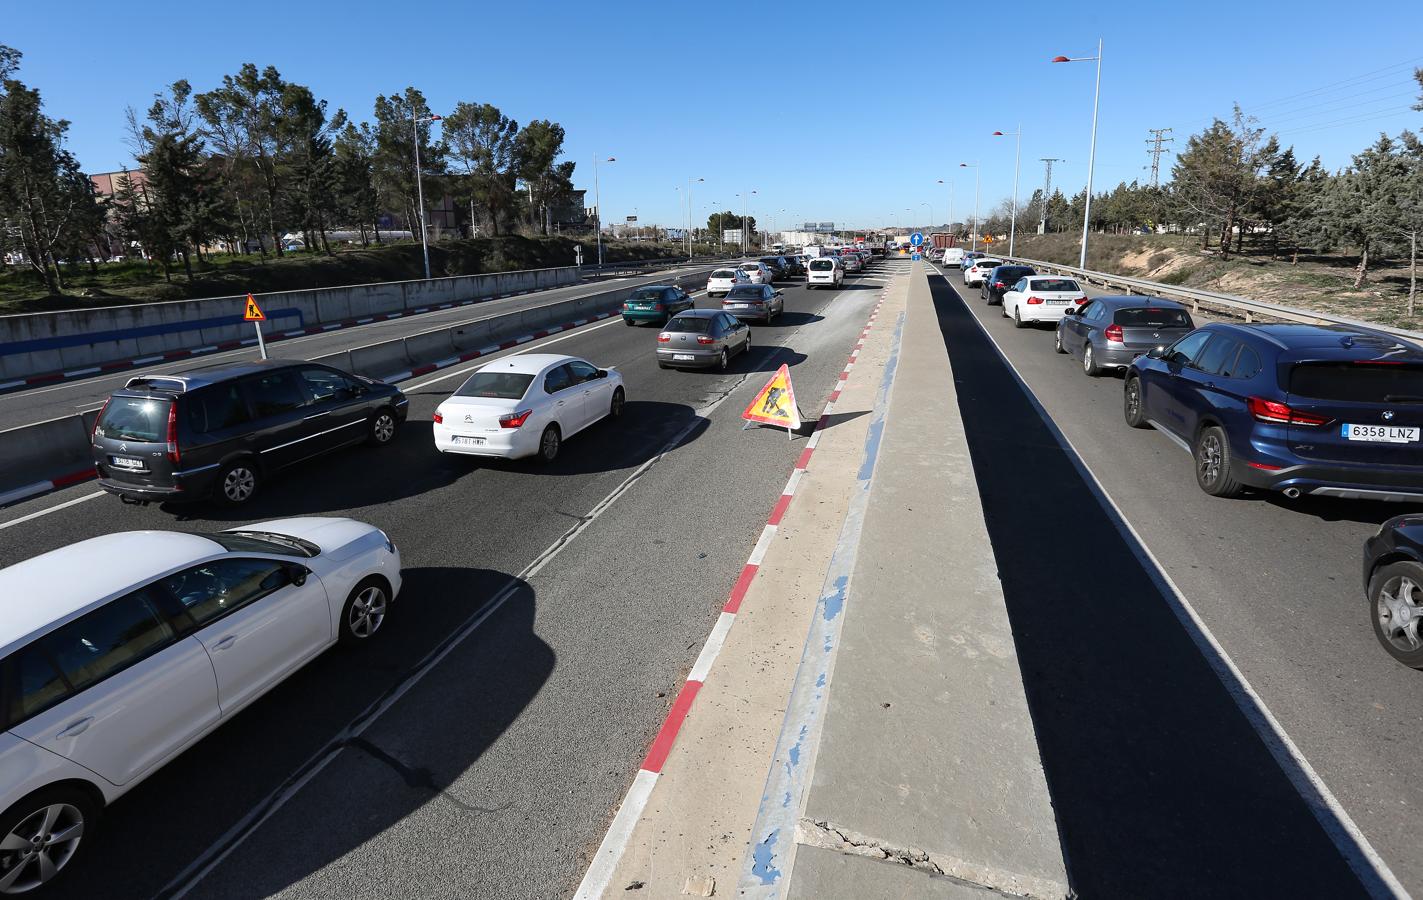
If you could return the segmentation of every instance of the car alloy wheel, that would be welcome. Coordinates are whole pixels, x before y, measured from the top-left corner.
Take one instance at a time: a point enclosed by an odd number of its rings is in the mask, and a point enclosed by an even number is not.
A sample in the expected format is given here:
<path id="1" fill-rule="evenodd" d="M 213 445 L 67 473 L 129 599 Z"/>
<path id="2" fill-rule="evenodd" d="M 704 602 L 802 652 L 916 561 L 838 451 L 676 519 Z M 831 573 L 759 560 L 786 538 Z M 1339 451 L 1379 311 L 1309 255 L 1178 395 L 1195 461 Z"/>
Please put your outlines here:
<path id="1" fill-rule="evenodd" d="M 364 640 L 375 634 L 381 627 L 387 614 L 388 600 L 384 589 L 379 585 L 367 582 L 357 588 L 347 606 L 345 620 L 347 632 L 353 640 Z"/>
<path id="2" fill-rule="evenodd" d="M 1144 428 L 1148 426 L 1143 411 L 1141 382 L 1139 378 L 1129 376 L 1124 388 L 1124 416 L 1127 424 L 1134 428 Z"/>
<path id="3" fill-rule="evenodd" d="M 1204 484 L 1214 485 L 1219 480 L 1222 466 L 1222 451 L 1221 440 L 1216 433 L 1211 432 L 1204 435 L 1199 443 L 1197 462 L 1201 479 Z"/>
<path id="4" fill-rule="evenodd" d="M 257 483 L 257 476 L 255 471 L 248 463 L 240 462 L 229 465 L 224 471 L 220 487 L 223 499 L 227 502 L 234 505 L 247 502 L 256 491 Z"/>
<path id="5" fill-rule="evenodd" d="M 619 418 L 623 415 L 625 400 L 625 395 L 622 388 L 617 388 L 612 396 L 609 413 L 609 417 L 613 419 Z"/>
<path id="6" fill-rule="evenodd" d="M 62 800 L 55 794 L 50 794 L 51 802 L 45 802 L 41 794 L 33 798 L 41 803 L 30 812 L 24 814 L 0 840 L 0 894 L 20 894 L 34 890 L 58 876 L 79 849 L 84 834 L 87 815 L 79 804 Z"/>
<path id="7" fill-rule="evenodd" d="M 1423 603 L 1419 602 L 1423 591 L 1415 581 L 1407 575 L 1399 574 L 1388 579 L 1378 591 L 1375 606 L 1381 636 L 1396 650 L 1407 653 L 1415 653 L 1423 649 L 1423 638 L 1419 632 L 1420 623 L 1423 619 Z"/>
<path id="8" fill-rule="evenodd" d="M 388 410 L 380 410 L 372 421 L 370 435 L 370 444 L 377 446 L 387 445 L 394 437 L 397 426 L 395 416 Z"/>
<path id="9" fill-rule="evenodd" d="M 561 448 L 561 436 L 557 426 L 551 424 L 545 428 L 540 439 L 539 456 L 544 462 L 551 462 L 555 460 Z"/>
<path id="10" fill-rule="evenodd" d="M 1095 377 L 1100 371 L 1096 365 L 1092 346 L 1089 341 L 1083 348 L 1083 360 L 1082 364 L 1084 373 L 1090 377 Z"/>
<path id="11" fill-rule="evenodd" d="M 1227 498 L 1239 496 L 1242 489 L 1242 484 L 1233 477 L 1231 470 L 1231 451 L 1224 431 L 1219 426 L 1211 425 L 1203 429 L 1197 438 L 1193 455 L 1195 461 L 1198 484 L 1201 489 L 1212 496 Z"/>
<path id="12" fill-rule="evenodd" d="M 1054 343 L 1054 351 L 1059 354 L 1064 354 L 1067 352 L 1062 342 L 1062 336 L 1060 328 L 1055 330 Z"/>
<path id="13" fill-rule="evenodd" d="M 718 368 L 723 371 L 727 369 L 729 362 L 729 355 L 727 350 L 723 348 L 720 353 L 718 360 Z"/>

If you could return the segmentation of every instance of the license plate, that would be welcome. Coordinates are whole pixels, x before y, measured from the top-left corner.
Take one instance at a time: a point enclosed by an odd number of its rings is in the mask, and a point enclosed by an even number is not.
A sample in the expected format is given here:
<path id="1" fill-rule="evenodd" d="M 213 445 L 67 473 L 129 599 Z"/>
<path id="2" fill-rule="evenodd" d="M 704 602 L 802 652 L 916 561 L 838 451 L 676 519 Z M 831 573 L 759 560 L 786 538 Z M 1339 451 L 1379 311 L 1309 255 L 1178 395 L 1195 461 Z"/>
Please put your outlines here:
<path id="1" fill-rule="evenodd" d="M 1065 305 L 1070 301 L 1063 299 L 1049 299 L 1045 301 L 1049 305 Z"/>
<path id="2" fill-rule="evenodd" d="M 726 306 L 732 309 L 744 309 L 749 308 L 749 304 L 743 303 L 731 303 Z"/>
<path id="3" fill-rule="evenodd" d="M 476 446 L 485 444 L 485 439 L 481 437 L 459 436 L 451 436 L 451 443 L 456 446 Z"/>
<path id="4" fill-rule="evenodd" d="M 673 354 L 673 361 L 693 361 L 695 357 L 689 354 Z"/>
<path id="5" fill-rule="evenodd" d="M 1402 443 L 1410 443 L 1419 441 L 1420 431 L 1419 427 L 1386 426 L 1353 424 L 1345 424 L 1340 427 L 1342 436 L 1351 441 Z"/>
<path id="6" fill-rule="evenodd" d="M 131 470 L 141 470 L 146 468 L 145 464 L 142 460 L 122 457 L 111 457 L 112 464 L 116 467 Z"/>

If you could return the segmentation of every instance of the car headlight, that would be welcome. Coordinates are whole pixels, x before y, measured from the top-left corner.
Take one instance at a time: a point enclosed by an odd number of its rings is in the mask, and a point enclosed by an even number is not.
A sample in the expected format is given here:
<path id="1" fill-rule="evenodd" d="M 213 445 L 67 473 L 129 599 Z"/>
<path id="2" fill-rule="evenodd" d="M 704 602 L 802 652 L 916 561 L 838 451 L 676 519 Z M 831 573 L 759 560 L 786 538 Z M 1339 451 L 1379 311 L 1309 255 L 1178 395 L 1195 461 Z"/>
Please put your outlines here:
<path id="1" fill-rule="evenodd" d="M 386 550 L 393 555 L 396 551 L 395 545 L 388 535 L 382 530 L 378 528 L 378 531 L 385 543 Z"/>

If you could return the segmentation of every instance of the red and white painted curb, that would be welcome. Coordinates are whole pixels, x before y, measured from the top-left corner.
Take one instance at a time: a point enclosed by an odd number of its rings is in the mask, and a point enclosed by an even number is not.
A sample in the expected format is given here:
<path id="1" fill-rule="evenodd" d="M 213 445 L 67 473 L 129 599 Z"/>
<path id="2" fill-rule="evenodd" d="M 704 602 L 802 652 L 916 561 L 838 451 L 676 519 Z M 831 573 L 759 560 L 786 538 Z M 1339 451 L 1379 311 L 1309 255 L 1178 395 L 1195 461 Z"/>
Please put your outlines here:
<path id="1" fill-rule="evenodd" d="M 675 743 L 680 730 L 728 635 L 747 592 L 753 582 L 814 453 L 832 410 L 847 382 L 860 352 L 873 327 L 887 291 L 882 291 L 825 405 L 813 431 L 735 583 L 711 632 L 670 708 L 583 879 L 573 900 L 594 900 L 603 896 Z"/>
<path id="2" fill-rule="evenodd" d="M 12 489 L 0 494 L 0 508 L 27 499 L 87 481 L 96 477 L 97 473 L 92 466 L 49 479 Z"/>

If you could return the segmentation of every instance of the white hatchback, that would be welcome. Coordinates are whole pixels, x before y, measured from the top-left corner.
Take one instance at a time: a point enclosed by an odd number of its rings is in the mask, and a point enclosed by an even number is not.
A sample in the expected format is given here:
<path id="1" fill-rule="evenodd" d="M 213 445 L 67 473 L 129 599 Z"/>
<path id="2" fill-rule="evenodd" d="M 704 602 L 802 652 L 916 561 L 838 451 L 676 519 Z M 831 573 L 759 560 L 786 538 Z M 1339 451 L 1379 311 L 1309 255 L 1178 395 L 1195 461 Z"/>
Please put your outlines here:
<path id="1" fill-rule="evenodd" d="M 581 358 L 551 354 L 521 354 L 481 366 L 452 396 L 440 403 L 432 419 L 435 448 L 444 453 L 511 459 L 539 456 L 545 463 L 555 460 L 564 440 L 604 418 L 620 418 L 626 398 L 622 375 L 614 369 L 602 369 Z"/>
<path id="2" fill-rule="evenodd" d="M 113 533 L 75 543 L 0 570 L 0 682 L 4 691 L 4 734 L 0 736 L 0 893 L 26 893 L 60 875 L 92 840 L 100 808 L 118 798 L 335 643 L 362 643 L 378 632 L 401 585 L 400 555 L 380 529 L 348 518 L 282 519 L 211 534 L 151 531 Z"/>
<path id="3" fill-rule="evenodd" d="M 758 261 L 741 264 L 738 268 L 749 278 L 751 284 L 768 285 L 773 284 L 773 274 L 766 264 Z"/>
<path id="4" fill-rule="evenodd" d="M 825 256 L 811 259 L 808 264 L 807 275 L 807 288 L 828 287 L 838 287 L 842 285 L 844 276 L 844 270 L 836 257 Z"/>
<path id="5" fill-rule="evenodd" d="M 722 268 L 711 271 L 706 289 L 709 297 L 725 296 L 734 286 L 751 283 L 749 276 L 741 270 L 736 268 Z"/>
<path id="6" fill-rule="evenodd" d="M 1000 259 L 988 257 L 982 257 L 975 260 L 964 272 L 963 278 L 965 286 L 979 286 L 993 269 L 1004 264 Z"/>
<path id="7" fill-rule="evenodd" d="M 1070 278 L 1054 276 L 1027 276 L 1018 280 L 1002 297 L 1002 315 L 1012 319 L 1018 328 L 1032 322 L 1058 322 L 1063 318 L 1066 310 L 1085 303 L 1088 297 L 1076 281 Z"/>

